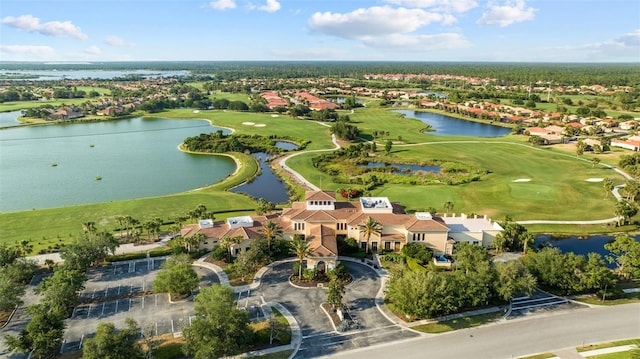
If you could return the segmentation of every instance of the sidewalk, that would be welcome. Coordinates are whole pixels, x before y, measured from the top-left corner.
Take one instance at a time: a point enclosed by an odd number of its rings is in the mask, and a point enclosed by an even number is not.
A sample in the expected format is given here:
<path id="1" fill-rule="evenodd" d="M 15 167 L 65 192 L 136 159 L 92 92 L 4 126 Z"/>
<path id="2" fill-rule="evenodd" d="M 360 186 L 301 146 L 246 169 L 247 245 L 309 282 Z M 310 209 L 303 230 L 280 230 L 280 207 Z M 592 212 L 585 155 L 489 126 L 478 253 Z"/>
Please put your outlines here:
<path id="1" fill-rule="evenodd" d="M 602 355 L 606 354 L 622 352 L 629 351 L 638 347 L 635 345 L 624 345 L 614 347 L 591 350 L 587 351 L 579 352 L 575 348 L 565 349 L 553 351 L 556 356 L 549 359 L 580 359 Z"/>

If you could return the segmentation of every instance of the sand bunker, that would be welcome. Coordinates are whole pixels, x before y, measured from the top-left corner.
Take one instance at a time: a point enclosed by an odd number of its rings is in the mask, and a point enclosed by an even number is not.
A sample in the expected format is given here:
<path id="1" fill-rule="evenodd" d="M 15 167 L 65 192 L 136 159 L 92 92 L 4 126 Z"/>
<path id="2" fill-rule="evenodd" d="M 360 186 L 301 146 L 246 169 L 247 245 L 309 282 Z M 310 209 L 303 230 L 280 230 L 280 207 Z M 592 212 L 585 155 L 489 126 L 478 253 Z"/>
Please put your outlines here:
<path id="1" fill-rule="evenodd" d="M 242 122 L 243 125 L 247 125 L 252 126 L 256 124 L 252 122 L 251 122 Z"/>
<path id="2" fill-rule="evenodd" d="M 532 179 L 525 178 L 521 178 L 519 179 L 514 180 L 511 182 L 530 182 L 531 180 Z"/>
<path id="3" fill-rule="evenodd" d="M 605 179 L 601 178 L 589 178 L 584 181 L 591 182 L 601 182 Z"/>
<path id="4" fill-rule="evenodd" d="M 193 113 L 198 113 L 201 111 L 197 110 L 193 110 Z"/>
<path id="5" fill-rule="evenodd" d="M 272 114 L 271 117 L 276 118 L 280 116 L 276 114 Z"/>
<path id="6" fill-rule="evenodd" d="M 267 125 L 265 124 L 255 124 L 254 127 L 264 127 Z"/>

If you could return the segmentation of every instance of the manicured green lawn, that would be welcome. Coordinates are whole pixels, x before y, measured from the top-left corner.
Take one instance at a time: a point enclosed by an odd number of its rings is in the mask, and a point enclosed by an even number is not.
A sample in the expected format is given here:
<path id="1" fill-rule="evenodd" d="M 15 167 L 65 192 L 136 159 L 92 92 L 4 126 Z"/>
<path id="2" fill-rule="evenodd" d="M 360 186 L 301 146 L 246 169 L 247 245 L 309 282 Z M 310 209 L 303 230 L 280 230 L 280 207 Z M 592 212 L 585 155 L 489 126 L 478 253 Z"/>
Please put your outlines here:
<path id="1" fill-rule="evenodd" d="M 82 231 L 82 223 L 91 221 L 96 223 L 99 230 L 111 230 L 117 225 L 115 218 L 121 215 L 129 215 L 141 222 L 157 217 L 167 221 L 176 216 L 183 215 L 200 204 L 204 204 L 209 211 L 220 212 L 230 212 L 217 214 L 218 219 L 236 215 L 238 211 L 244 213 L 255 210 L 256 203 L 246 195 L 227 192 L 225 190 L 234 186 L 255 174 L 259 167 L 251 155 L 235 154 L 242 164 L 240 171 L 215 185 L 197 190 L 165 196 L 74 206 L 29 211 L 0 213 L 0 243 L 16 244 L 23 240 L 29 240 L 34 247 L 34 254 L 44 248 L 69 241 Z"/>
<path id="2" fill-rule="evenodd" d="M 419 133 L 425 126 L 421 121 L 402 117 L 388 108 L 358 108 L 354 114 L 349 114 L 353 124 L 359 127 L 364 138 L 370 137 L 373 131 L 389 130 L 389 136 L 376 139 L 381 144 L 388 139 L 394 140 L 391 156 L 400 160 L 420 162 L 429 159 L 449 159 L 470 164 L 491 171 L 479 181 L 457 186 L 437 185 L 386 185 L 373 190 L 369 195 L 386 196 L 410 210 L 421 210 L 432 206 L 442 213 L 444 202 L 454 202 L 453 212 L 485 214 L 499 221 L 507 214 L 518 220 L 543 219 L 586 220 L 613 217 L 614 201 L 610 194 L 606 200 L 601 182 L 586 182 L 587 178 L 612 177 L 615 184 L 624 183 L 623 179 L 612 171 L 600 166 L 593 167 L 589 161 L 578 160 L 575 155 L 524 144 L 524 136 L 479 139 L 468 137 L 447 137 Z M 31 240 L 36 250 L 67 241 L 81 231 L 81 222 L 95 221 L 100 229 L 112 229 L 115 225 L 115 218 L 120 215 L 129 215 L 141 221 L 156 217 L 167 219 L 184 213 L 202 203 L 211 211 L 245 211 L 255 209 L 255 203 L 247 196 L 225 192 L 229 188 L 242 182 L 256 173 L 258 167 L 250 155 L 237 155 L 244 164 L 239 173 L 216 185 L 200 190 L 159 197 L 41 210 L 7 213 L 0 213 L 0 243 L 17 243 L 23 240 Z M 231 128 L 242 134 L 277 135 L 312 140 L 306 150 L 330 150 L 335 146 L 331 143 L 329 128 L 315 122 L 295 119 L 287 115 L 245 113 L 215 110 L 195 112 L 191 109 L 176 109 L 152 115 L 156 117 L 184 119 L 210 119 L 213 125 Z M 333 183 L 330 176 L 313 168 L 310 160 L 319 153 L 307 153 L 292 158 L 286 163 L 315 184 L 326 190 L 334 190 L 355 185 Z M 512 182 L 526 177 L 531 182 Z M 585 232 L 593 232 L 592 227 L 584 227 Z M 266 125 L 257 127 L 243 122 Z"/>
<path id="3" fill-rule="evenodd" d="M 500 319 L 504 315 L 504 311 L 497 312 L 467 317 L 466 317 L 421 325 L 411 327 L 411 329 L 427 333 L 435 334 L 440 333 L 483 325 Z"/>
<path id="4" fill-rule="evenodd" d="M 195 113 L 190 109 L 178 109 L 159 113 L 146 117 L 154 117 L 178 119 L 207 119 L 211 120 L 212 125 L 230 128 L 241 134 L 256 134 L 266 136 L 274 135 L 283 136 L 288 136 L 302 140 L 307 139 L 312 141 L 307 148 L 309 150 L 325 148 L 333 148 L 330 137 L 329 128 L 321 125 L 312 121 L 294 119 L 287 115 L 266 114 L 256 113 L 212 110 L 202 111 Z M 264 127 L 257 127 L 253 125 L 242 124 L 244 122 L 258 124 L 264 124 Z"/>
<path id="5" fill-rule="evenodd" d="M 0 112 L 12 111 L 31 108 L 39 107 L 45 105 L 59 106 L 63 104 L 70 105 L 78 105 L 84 103 L 89 99 L 83 98 L 77 98 L 75 99 L 60 99 L 45 101 L 25 101 L 7 102 L 0 104 Z"/>
<path id="6" fill-rule="evenodd" d="M 395 146 L 391 155 L 401 160 L 419 162 L 428 159 L 447 159 L 474 164 L 491 172 L 479 181 L 456 186 L 442 185 L 386 185 L 372 191 L 371 195 L 388 197 L 393 201 L 399 202 L 410 210 L 422 210 L 432 206 L 443 214 L 443 204 L 448 201 L 454 202 L 454 212 L 486 214 L 495 219 L 501 219 L 507 214 L 518 220 L 546 219 L 551 220 L 584 220 L 614 217 L 614 199 L 610 194 L 606 200 L 601 182 L 586 182 L 588 178 L 612 177 L 616 184 L 624 182 L 623 178 L 612 171 L 600 166 L 594 167 L 588 162 L 577 160 L 575 156 L 512 142 L 493 139 L 460 141 L 438 142 L 415 146 Z M 318 171 L 310 165 L 311 153 L 292 158 L 287 164 L 318 185 L 321 178 L 323 189 L 336 189 L 344 187 L 359 187 L 355 185 L 333 183 L 331 177 Z M 513 182 L 519 179 L 529 179 L 529 182 Z M 422 141 L 430 141 L 434 136 L 429 136 Z"/>

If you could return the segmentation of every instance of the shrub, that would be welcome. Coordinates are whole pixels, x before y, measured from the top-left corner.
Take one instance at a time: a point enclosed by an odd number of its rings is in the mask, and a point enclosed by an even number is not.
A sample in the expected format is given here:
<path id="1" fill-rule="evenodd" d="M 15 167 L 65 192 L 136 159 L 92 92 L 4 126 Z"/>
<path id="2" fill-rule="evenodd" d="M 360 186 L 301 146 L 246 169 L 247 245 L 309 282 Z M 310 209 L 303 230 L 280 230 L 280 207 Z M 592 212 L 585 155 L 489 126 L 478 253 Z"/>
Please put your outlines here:
<path id="1" fill-rule="evenodd" d="M 433 251 L 425 246 L 419 243 L 411 242 L 413 243 L 409 243 L 403 247 L 402 252 L 405 256 L 416 259 L 420 264 L 424 264 L 429 262 L 433 255 Z"/>
<path id="2" fill-rule="evenodd" d="M 210 255 L 213 259 L 220 261 L 225 261 L 227 258 L 228 252 L 226 248 L 222 246 L 216 246 L 212 251 Z"/>

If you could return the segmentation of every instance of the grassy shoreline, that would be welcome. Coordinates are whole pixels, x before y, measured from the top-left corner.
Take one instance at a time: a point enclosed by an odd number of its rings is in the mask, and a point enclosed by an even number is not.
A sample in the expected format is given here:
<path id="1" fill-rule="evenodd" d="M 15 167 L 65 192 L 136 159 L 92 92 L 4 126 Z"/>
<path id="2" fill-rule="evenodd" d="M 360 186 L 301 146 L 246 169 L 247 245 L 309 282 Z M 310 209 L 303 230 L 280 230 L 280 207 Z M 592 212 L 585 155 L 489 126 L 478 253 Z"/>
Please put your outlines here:
<path id="1" fill-rule="evenodd" d="M 420 120 L 407 118 L 386 108 L 358 108 L 351 116 L 352 123 L 359 127 L 364 138 L 372 137 L 371 132 L 386 128 L 394 132 L 379 141 L 394 140 L 391 156 L 405 162 L 419 161 L 427 156 L 434 158 L 450 158 L 457 161 L 473 163 L 491 171 L 486 179 L 462 185 L 386 185 L 372 190 L 370 195 L 387 197 L 411 210 L 420 210 L 432 205 L 440 211 L 447 200 L 455 204 L 454 212 L 486 214 L 496 221 L 508 214 L 517 220 L 544 219 L 584 220 L 613 217 L 614 202 L 611 196 L 604 198 L 601 184 L 586 182 L 585 177 L 613 177 L 616 183 L 624 181 L 622 177 L 602 166 L 595 167 L 589 162 L 565 151 L 529 146 L 523 136 L 508 135 L 498 138 L 480 138 L 460 136 L 438 136 L 419 132 L 425 126 Z M 200 204 L 205 204 L 210 211 L 219 212 L 221 217 L 253 211 L 256 202 L 248 196 L 227 191 L 255 176 L 260 168 L 252 156 L 235 152 L 231 156 L 239 165 L 232 175 L 215 184 L 185 192 L 155 197 L 27 211 L 0 213 L 0 243 L 14 244 L 29 239 L 36 248 L 43 248 L 67 241 L 81 231 L 81 222 L 95 221 L 100 229 L 115 228 L 115 217 L 128 214 L 142 222 L 155 217 L 166 219 L 180 215 Z M 143 117 L 194 120 L 206 120 L 214 126 L 229 128 L 237 133 L 265 135 L 274 134 L 312 140 L 306 150 L 330 150 L 333 146 L 328 127 L 284 115 L 215 111 L 202 111 L 195 113 L 190 109 L 176 109 Z M 315 184 L 322 183 L 322 189 L 329 190 L 359 186 L 332 182 L 332 177 L 313 168 L 309 159 L 321 153 L 295 155 L 286 164 Z M 559 225 L 531 225 L 531 231 L 538 233 L 564 233 L 587 234 L 615 232 L 635 229 L 631 227 L 616 228 L 604 225 L 575 226 Z M 533 178 L 530 183 L 514 183 L 518 178 Z M 302 193 L 299 186 L 291 181 L 296 193 Z M 246 123 L 262 123 L 264 127 L 251 126 Z"/>

